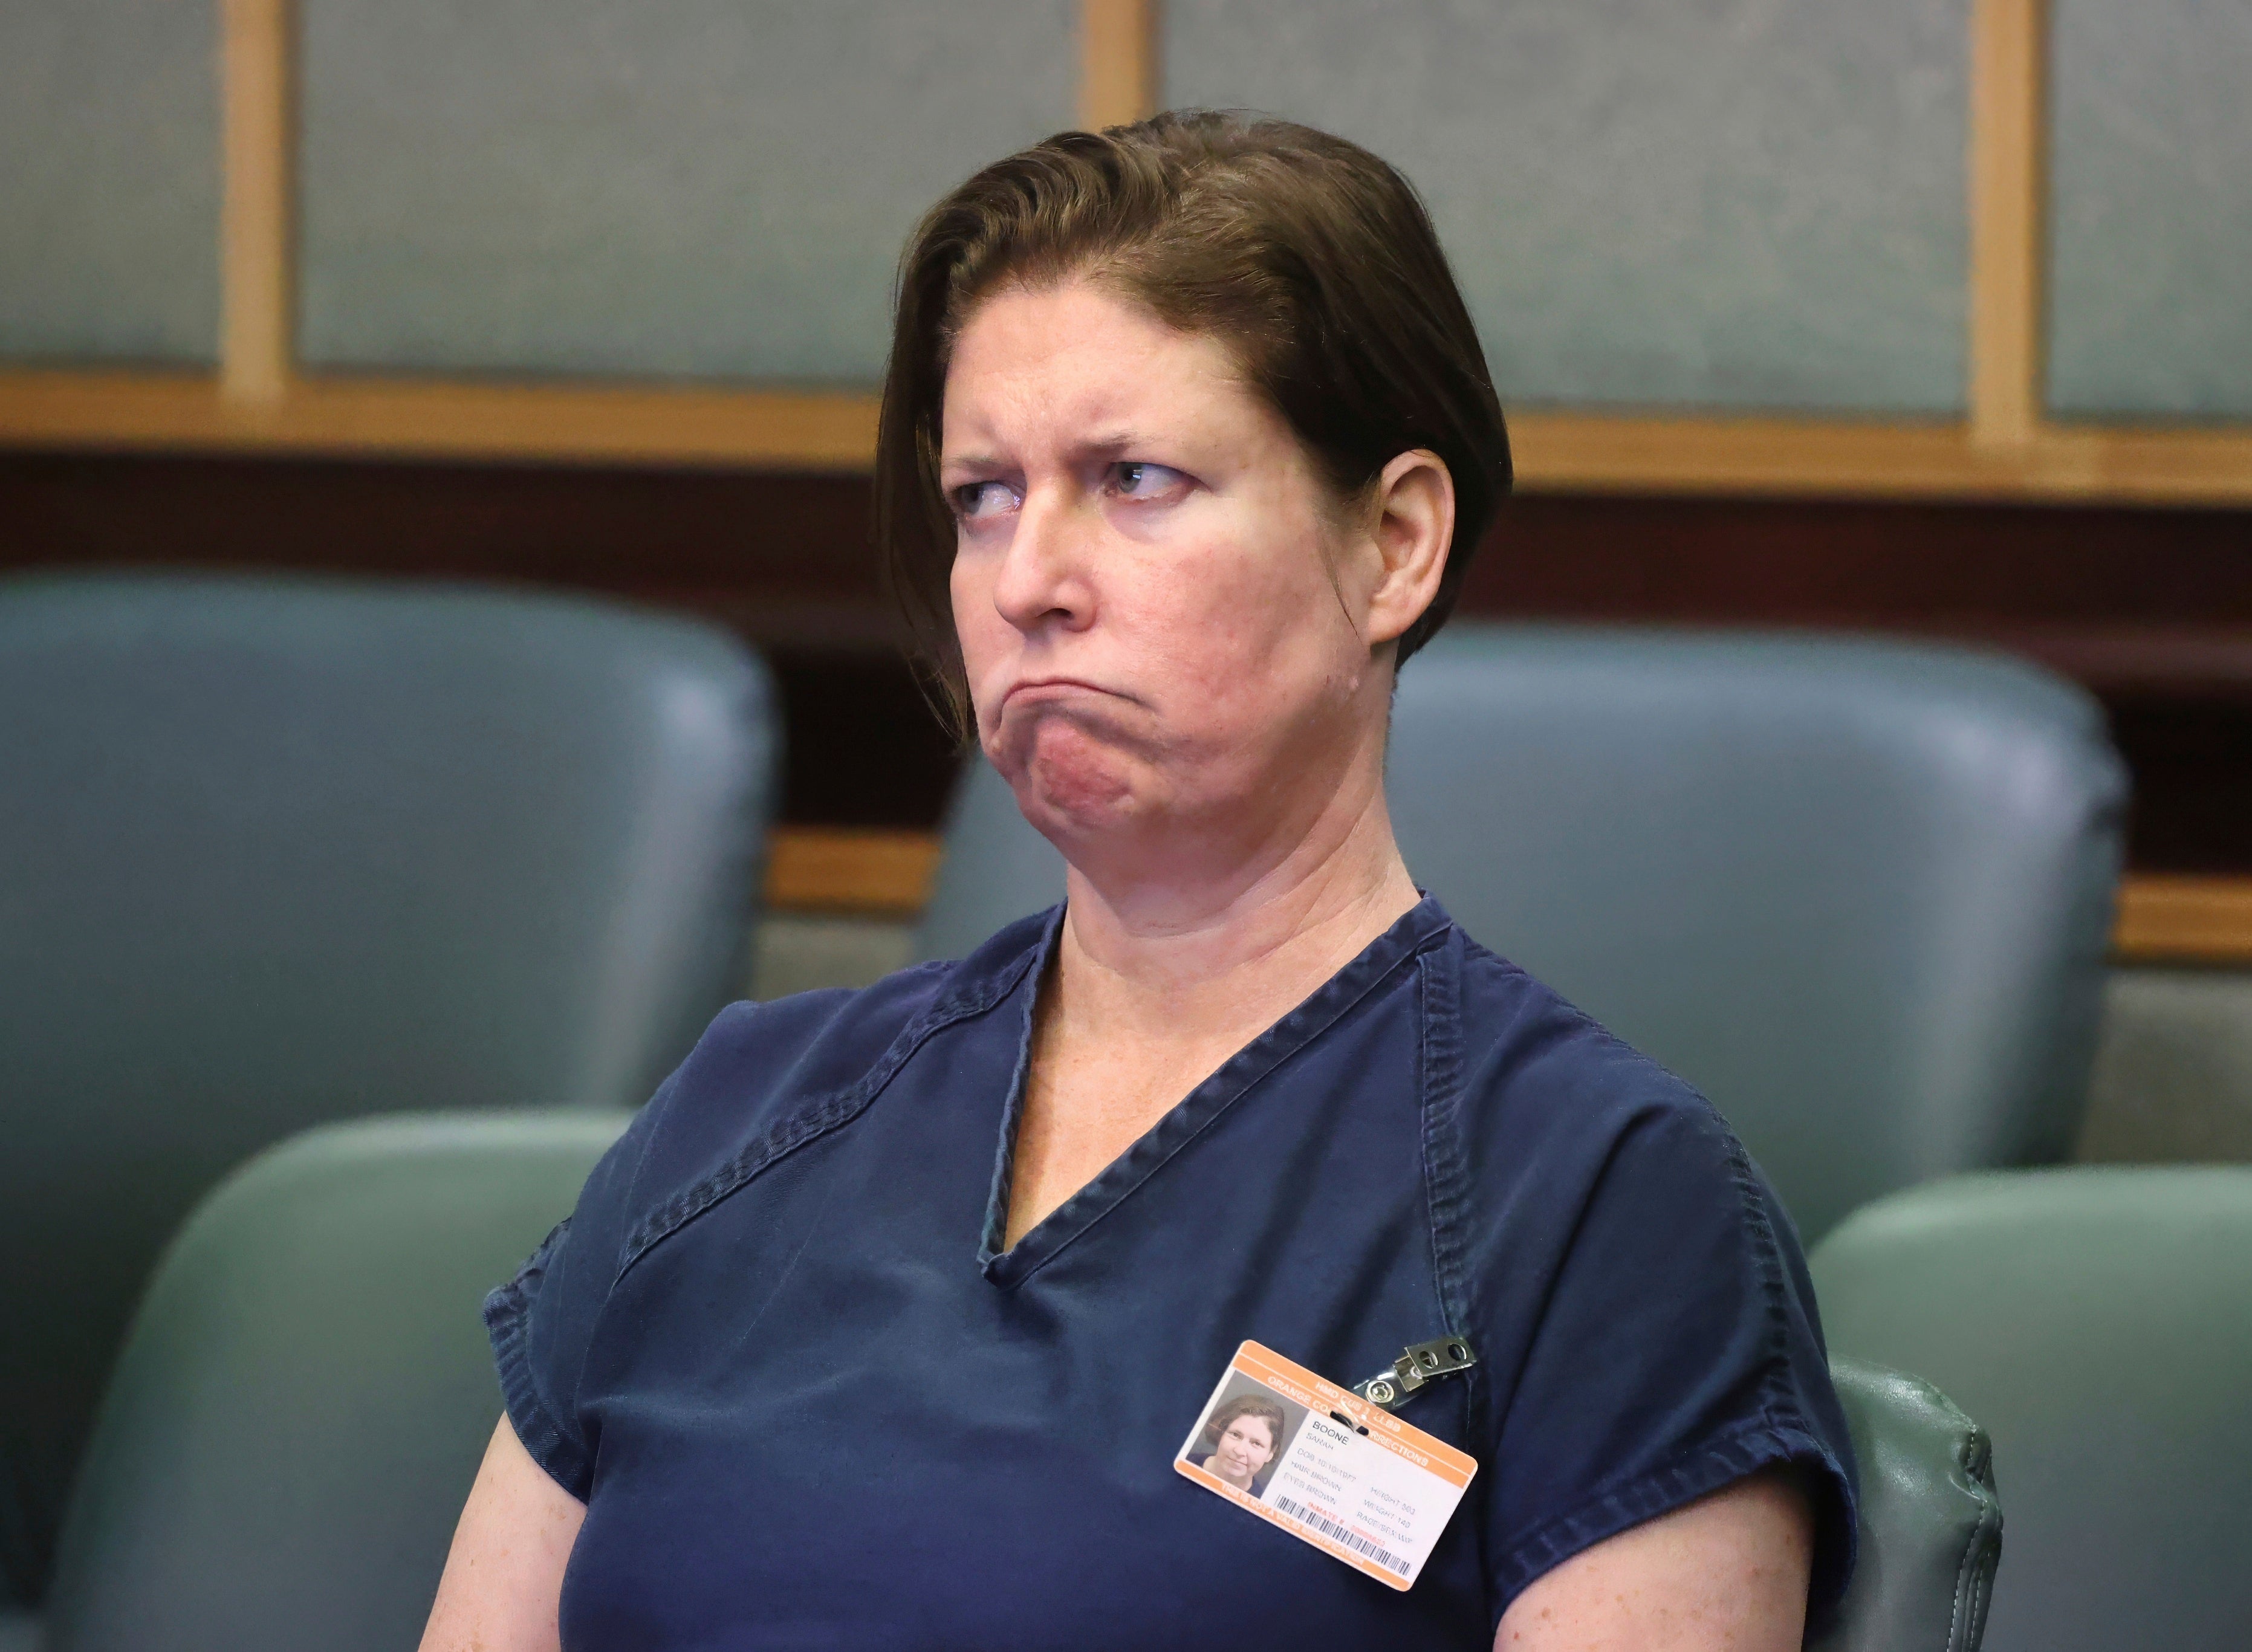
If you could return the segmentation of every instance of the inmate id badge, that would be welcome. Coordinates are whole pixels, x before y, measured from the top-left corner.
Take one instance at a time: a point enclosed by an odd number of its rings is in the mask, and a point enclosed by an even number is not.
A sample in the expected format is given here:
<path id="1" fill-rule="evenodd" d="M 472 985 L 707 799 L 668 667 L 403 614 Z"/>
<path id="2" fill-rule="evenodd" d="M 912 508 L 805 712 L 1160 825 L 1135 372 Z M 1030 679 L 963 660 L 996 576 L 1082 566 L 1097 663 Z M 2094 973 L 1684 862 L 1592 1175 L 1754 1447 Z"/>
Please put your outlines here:
<path id="1" fill-rule="evenodd" d="M 1242 1343 L 1175 1461 L 1178 1473 L 1399 1591 L 1410 1589 L 1477 1470 L 1475 1459 L 1254 1342 Z"/>

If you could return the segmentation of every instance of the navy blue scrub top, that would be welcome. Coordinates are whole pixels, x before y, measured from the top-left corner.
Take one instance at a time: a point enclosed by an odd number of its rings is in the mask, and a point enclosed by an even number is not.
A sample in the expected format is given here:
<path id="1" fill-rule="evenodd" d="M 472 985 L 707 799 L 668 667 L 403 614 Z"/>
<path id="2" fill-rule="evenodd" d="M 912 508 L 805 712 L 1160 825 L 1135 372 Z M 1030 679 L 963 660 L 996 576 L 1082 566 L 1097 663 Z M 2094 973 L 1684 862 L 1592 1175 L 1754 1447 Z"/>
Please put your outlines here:
<path id="1" fill-rule="evenodd" d="M 576 1212 L 486 1306 L 510 1419 L 530 1454 L 587 1510 L 561 1591 L 562 1644 L 573 1652 L 685 1648 L 1481 1648 L 1527 1584 L 1590 1544 L 1771 1464 L 1798 1464 L 1818 1510 L 1814 1612 L 1833 1602 L 1852 1565 L 1852 1455 L 1798 1245 L 1772 1192 L 1706 1100 L 1466 935 L 1428 898 L 1007 1251 L 1000 1250 L 1034 1000 L 1060 912 L 1011 926 L 964 961 L 914 967 L 861 992 L 827 991 L 726 1010 L 589 1178 Z M 1248 1337 L 1346 1385 L 1384 1370 L 1408 1343 L 1466 1336 L 1480 1363 L 1411 1397 L 1400 1414 L 1476 1456 L 1481 1468 L 1414 1589 L 1398 1593 L 1179 1476 L 1171 1464 L 1236 1347 Z"/>

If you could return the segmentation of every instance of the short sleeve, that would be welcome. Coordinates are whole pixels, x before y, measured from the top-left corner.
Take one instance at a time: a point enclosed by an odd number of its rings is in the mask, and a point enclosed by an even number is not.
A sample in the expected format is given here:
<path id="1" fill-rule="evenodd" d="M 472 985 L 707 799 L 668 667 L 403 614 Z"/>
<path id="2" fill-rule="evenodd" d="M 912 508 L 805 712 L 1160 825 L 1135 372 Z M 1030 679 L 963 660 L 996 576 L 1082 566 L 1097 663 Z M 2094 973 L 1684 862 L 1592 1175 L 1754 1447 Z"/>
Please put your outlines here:
<path id="1" fill-rule="evenodd" d="M 1512 1390 L 1497 1394 L 1495 1471 L 1484 1477 L 1488 1570 L 1498 1612 L 1539 1576 L 1593 1544 L 1771 1466 L 1796 1466 L 1814 1505 L 1818 1530 L 1809 1621 L 1818 1628 L 1833 1610 L 1852 1566 L 1854 1488 L 1850 1437 L 1831 1378 L 1813 1297 L 1795 1232 L 1746 1152 L 1711 1108 L 1686 1090 L 1627 1111 L 1576 1183 L 1577 1202 Z"/>
<path id="2" fill-rule="evenodd" d="M 507 1413 L 519 1441 L 553 1479 L 583 1503 L 590 1493 L 596 1444 L 579 1414 L 578 1387 L 598 1322 L 615 1281 L 631 1219 L 632 1190 L 651 1127 L 666 1093 L 661 1090 L 591 1171 L 573 1212 L 559 1224 L 508 1283 L 490 1293 L 483 1308 Z"/>

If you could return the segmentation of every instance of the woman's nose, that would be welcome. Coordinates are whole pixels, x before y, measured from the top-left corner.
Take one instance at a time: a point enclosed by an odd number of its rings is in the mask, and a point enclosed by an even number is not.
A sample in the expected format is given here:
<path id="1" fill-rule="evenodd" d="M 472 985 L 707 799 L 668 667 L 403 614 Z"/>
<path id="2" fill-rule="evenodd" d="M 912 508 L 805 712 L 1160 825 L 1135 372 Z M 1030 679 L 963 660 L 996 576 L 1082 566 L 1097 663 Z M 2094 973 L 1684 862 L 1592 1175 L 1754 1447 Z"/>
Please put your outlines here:
<path id="1" fill-rule="evenodd" d="M 997 612 L 1018 630 L 1028 633 L 1053 625 L 1067 629 L 1081 629 L 1093 618 L 1093 593 L 1086 575 L 1083 539 L 1089 528 L 1070 500 L 1042 490 L 1029 491 L 1020 510 L 996 580 L 992 597 Z"/>

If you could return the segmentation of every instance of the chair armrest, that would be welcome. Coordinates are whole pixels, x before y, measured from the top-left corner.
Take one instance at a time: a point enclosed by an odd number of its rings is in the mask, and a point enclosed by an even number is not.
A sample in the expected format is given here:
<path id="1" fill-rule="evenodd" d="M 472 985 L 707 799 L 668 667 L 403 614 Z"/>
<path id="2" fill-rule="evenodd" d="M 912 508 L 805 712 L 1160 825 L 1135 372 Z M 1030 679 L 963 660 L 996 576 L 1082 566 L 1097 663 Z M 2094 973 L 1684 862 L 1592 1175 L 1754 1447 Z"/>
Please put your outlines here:
<path id="1" fill-rule="evenodd" d="M 1918 1378 L 1853 1359 L 1832 1360 L 1832 1377 L 1845 1409 L 1860 1472 L 1858 1565 L 1835 1624 L 1810 1647 L 1816 1652 L 1978 1652 L 2001 1547 L 2002 1510 L 1991 1468 L 1991 1443 L 1985 1433 L 1934 1386 Z"/>

